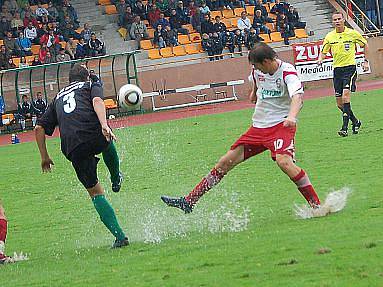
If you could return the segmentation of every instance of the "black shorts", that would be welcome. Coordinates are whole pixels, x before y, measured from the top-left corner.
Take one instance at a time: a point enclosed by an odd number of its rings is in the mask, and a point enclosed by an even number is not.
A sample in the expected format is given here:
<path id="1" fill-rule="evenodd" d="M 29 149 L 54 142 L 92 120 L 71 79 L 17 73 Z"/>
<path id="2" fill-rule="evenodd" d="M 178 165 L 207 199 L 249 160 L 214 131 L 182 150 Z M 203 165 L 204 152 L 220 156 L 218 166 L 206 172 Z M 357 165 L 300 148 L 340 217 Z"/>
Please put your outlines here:
<path id="1" fill-rule="evenodd" d="M 94 187 L 98 183 L 97 170 L 97 166 L 99 158 L 95 156 L 103 151 L 108 147 L 109 143 L 104 137 L 100 137 L 96 139 L 89 142 L 83 143 L 76 147 L 67 157 L 71 161 L 74 168 L 76 172 L 78 178 L 85 188 L 88 189 Z"/>
<path id="2" fill-rule="evenodd" d="M 343 90 L 346 89 L 350 90 L 351 92 L 355 92 L 356 90 L 356 77 L 357 79 L 356 65 L 349 65 L 351 66 L 338 67 L 334 68 L 333 85 L 334 83 L 335 96 L 340 98 L 343 94 Z"/>

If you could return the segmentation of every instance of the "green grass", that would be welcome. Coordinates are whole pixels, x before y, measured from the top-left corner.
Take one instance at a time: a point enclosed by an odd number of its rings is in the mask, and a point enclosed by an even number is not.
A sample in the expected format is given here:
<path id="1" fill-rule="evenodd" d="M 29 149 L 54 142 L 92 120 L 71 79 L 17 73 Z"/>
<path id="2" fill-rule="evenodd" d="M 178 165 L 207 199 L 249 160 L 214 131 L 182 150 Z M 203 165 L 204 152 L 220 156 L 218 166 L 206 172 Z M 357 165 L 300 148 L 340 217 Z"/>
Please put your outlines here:
<path id="1" fill-rule="evenodd" d="M 122 224 L 132 241 L 131 247 L 120 250 L 109 250 L 113 239 L 99 221 L 92 204 L 76 178 L 73 169 L 60 153 L 58 139 L 48 141 L 49 150 L 55 163 L 54 173 L 42 175 L 39 168 L 39 157 L 35 143 L 25 143 L 0 148 L 1 169 L 0 192 L 9 220 L 8 253 L 24 251 L 30 254 L 30 260 L 0 267 L 0 286 L 332 286 L 383 286 L 383 245 L 382 230 L 383 214 L 381 145 L 383 132 L 382 91 L 375 91 L 353 97 L 353 106 L 356 113 L 364 121 L 360 135 L 341 138 L 336 135 L 341 120 L 332 97 L 305 102 L 300 118 L 297 140 L 297 163 L 307 171 L 321 198 L 331 190 L 348 186 L 353 190 L 346 208 L 341 212 L 324 218 L 301 220 L 295 218 L 292 210 L 293 204 L 304 202 L 295 187 L 270 159 L 268 152 L 254 158 L 239 166 L 228 175 L 217 188 L 206 195 L 190 216 L 163 206 L 159 199 L 161 194 L 178 195 L 187 193 L 226 151 L 236 138 L 249 127 L 252 110 L 245 110 L 135 127 L 116 131 L 119 138 L 118 146 L 126 179 L 122 193 L 112 194 L 105 166 L 100 164 L 99 176 Z M 329 253 L 317 254 L 321 248 L 328 248 Z"/>

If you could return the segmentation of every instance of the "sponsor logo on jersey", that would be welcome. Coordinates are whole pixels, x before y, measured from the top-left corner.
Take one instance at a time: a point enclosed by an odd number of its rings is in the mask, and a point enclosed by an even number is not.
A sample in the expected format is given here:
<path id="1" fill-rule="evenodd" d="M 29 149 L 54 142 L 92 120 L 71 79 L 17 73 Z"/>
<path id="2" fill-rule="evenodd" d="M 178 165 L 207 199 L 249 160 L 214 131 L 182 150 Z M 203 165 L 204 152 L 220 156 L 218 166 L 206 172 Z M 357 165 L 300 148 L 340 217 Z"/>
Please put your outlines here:
<path id="1" fill-rule="evenodd" d="M 350 43 L 344 43 L 344 47 L 346 51 L 349 51 L 350 49 Z"/>
<path id="2" fill-rule="evenodd" d="M 281 81 L 282 81 L 279 77 L 276 81 L 276 85 L 279 90 L 281 87 Z"/>

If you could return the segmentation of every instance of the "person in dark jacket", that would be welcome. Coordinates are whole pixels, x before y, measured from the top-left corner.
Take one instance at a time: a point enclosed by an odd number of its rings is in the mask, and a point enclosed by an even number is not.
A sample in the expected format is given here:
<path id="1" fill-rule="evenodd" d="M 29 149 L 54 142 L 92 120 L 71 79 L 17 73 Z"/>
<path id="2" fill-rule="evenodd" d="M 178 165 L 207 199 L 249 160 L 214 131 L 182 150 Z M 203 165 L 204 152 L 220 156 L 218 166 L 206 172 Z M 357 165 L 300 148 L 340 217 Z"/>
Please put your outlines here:
<path id="1" fill-rule="evenodd" d="M 208 34 L 204 33 L 202 36 L 202 40 L 201 44 L 204 51 L 207 52 L 210 61 L 214 61 L 214 53 L 212 40 L 210 38 Z"/>
<path id="2" fill-rule="evenodd" d="M 294 7 L 292 6 L 290 6 L 287 14 L 288 22 L 291 23 L 294 28 L 303 29 L 306 27 L 306 22 L 304 22 L 300 21 L 300 18 L 298 13 Z"/>
<path id="3" fill-rule="evenodd" d="M 255 28 L 253 27 L 252 27 L 249 32 L 246 39 L 246 46 L 248 50 L 249 50 L 253 49 L 256 43 L 258 43 L 263 40 L 257 33 Z"/>
<path id="4" fill-rule="evenodd" d="M 242 56 L 242 47 L 245 43 L 245 38 L 241 32 L 241 30 L 237 29 L 236 31 L 235 29 L 234 44 L 236 48 L 237 46 L 239 52 L 241 53 L 240 55 Z"/>
<path id="5" fill-rule="evenodd" d="M 27 95 L 23 95 L 22 97 L 22 101 L 23 102 L 19 103 L 18 108 L 17 116 L 16 116 L 18 119 L 22 129 L 24 130 L 26 125 L 26 119 L 31 119 L 32 121 L 33 126 L 35 126 L 36 122 L 36 118 L 34 114 L 34 110 L 32 105 Z"/>
<path id="6" fill-rule="evenodd" d="M 77 44 L 76 48 L 75 59 L 81 59 L 86 57 L 88 53 L 88 47 L 83 38 L 81 38 Z"/>
<path id="7" fill-rule="evenodd" d="M 104 43 L 96 37 L 95 33 L 91 33 L 91 38 L 87 44 L 88 46 L 88 55 L 92 57 L 97 56 L 101 56 L 106 54 L 106 49 Z"/>
<path id="8" fill-rule="evenodd" d="M 221 55 L 223 51 L 224 46 L 223 45 L 222 40 L 220 36 L 217 32 L 214 32 L 212 35 L 211 39 L 212 41 L 213 54 L 217 56 L 215 58 L 216 60 L 223 59 L 223 56 Z M 219 55 L 221 56 L 218 56 Z"/>
<path id="9" fill-rule="evenodd" d="M 222 38 L 223 46 L 229 49 L 230 53 L 232 53 L 231 57 L 235 56 L 234 55 L 234 33 L 227 30 L 222 34 Z"/>
<path id="10" fill-rule="evenodd" d="M 226 32 L 227 28 L 225 24 L 222 21 L 221 23 L 221 18 L 220 16 L 216 16 L 215 19 L 216 22 L 214 24 L 214 31 L 218 33 L 221 37 L 223 33 Z"/>
<path id="11" fill-rule="evenodd" d="M 47 107 L 47 103 L 46 102 L 44 98 L 43 100 L 43 96 L 41 92 L 38 92 L 37 95 L 37 99 L 34 101 L 33 105 L 34 111 L 38 119 L 39 118 L 44 114 L 44 113 Z"/>

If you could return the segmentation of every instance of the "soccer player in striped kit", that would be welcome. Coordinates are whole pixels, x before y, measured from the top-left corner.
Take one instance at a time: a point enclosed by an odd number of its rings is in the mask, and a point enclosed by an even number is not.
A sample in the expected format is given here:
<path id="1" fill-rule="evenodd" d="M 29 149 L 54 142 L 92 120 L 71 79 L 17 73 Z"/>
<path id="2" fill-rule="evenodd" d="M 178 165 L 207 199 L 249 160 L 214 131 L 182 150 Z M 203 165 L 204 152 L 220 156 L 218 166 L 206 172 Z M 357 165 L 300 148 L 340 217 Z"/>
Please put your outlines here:
<path id="1" fill-rule="evenodd" d="M 169 206 L 181 209 L 186 213 L 190 213 L 197 202 L 204 194 L 220 182 L 225 175 L 237 165 L 254 156 L 267 150 L 271 150 L 271 156 L 280 168 L 296 185 L 300 192 L 312 208 L 320 207 L 320 201 L 314 189 L 306 172 L 295 164 L 294 159 L 295 146 L 294 141 L 298 114 L 302 106 L 303 88 L 294 66 L 278 59 L 275 50 L 263 43 L 258 43 L 250 52 L 248 57 L 249 61 L 254 67 L 251 76 L 253 80 L 253 90 L 250 94 L 250 100 L 256 104 L 252 120 L 253 124 L 231 147 L 229 151 L 221 158 L 215 166 L 194 188 L 188 195 L 178 198 L 164 196 L 160 198 Z"/>

